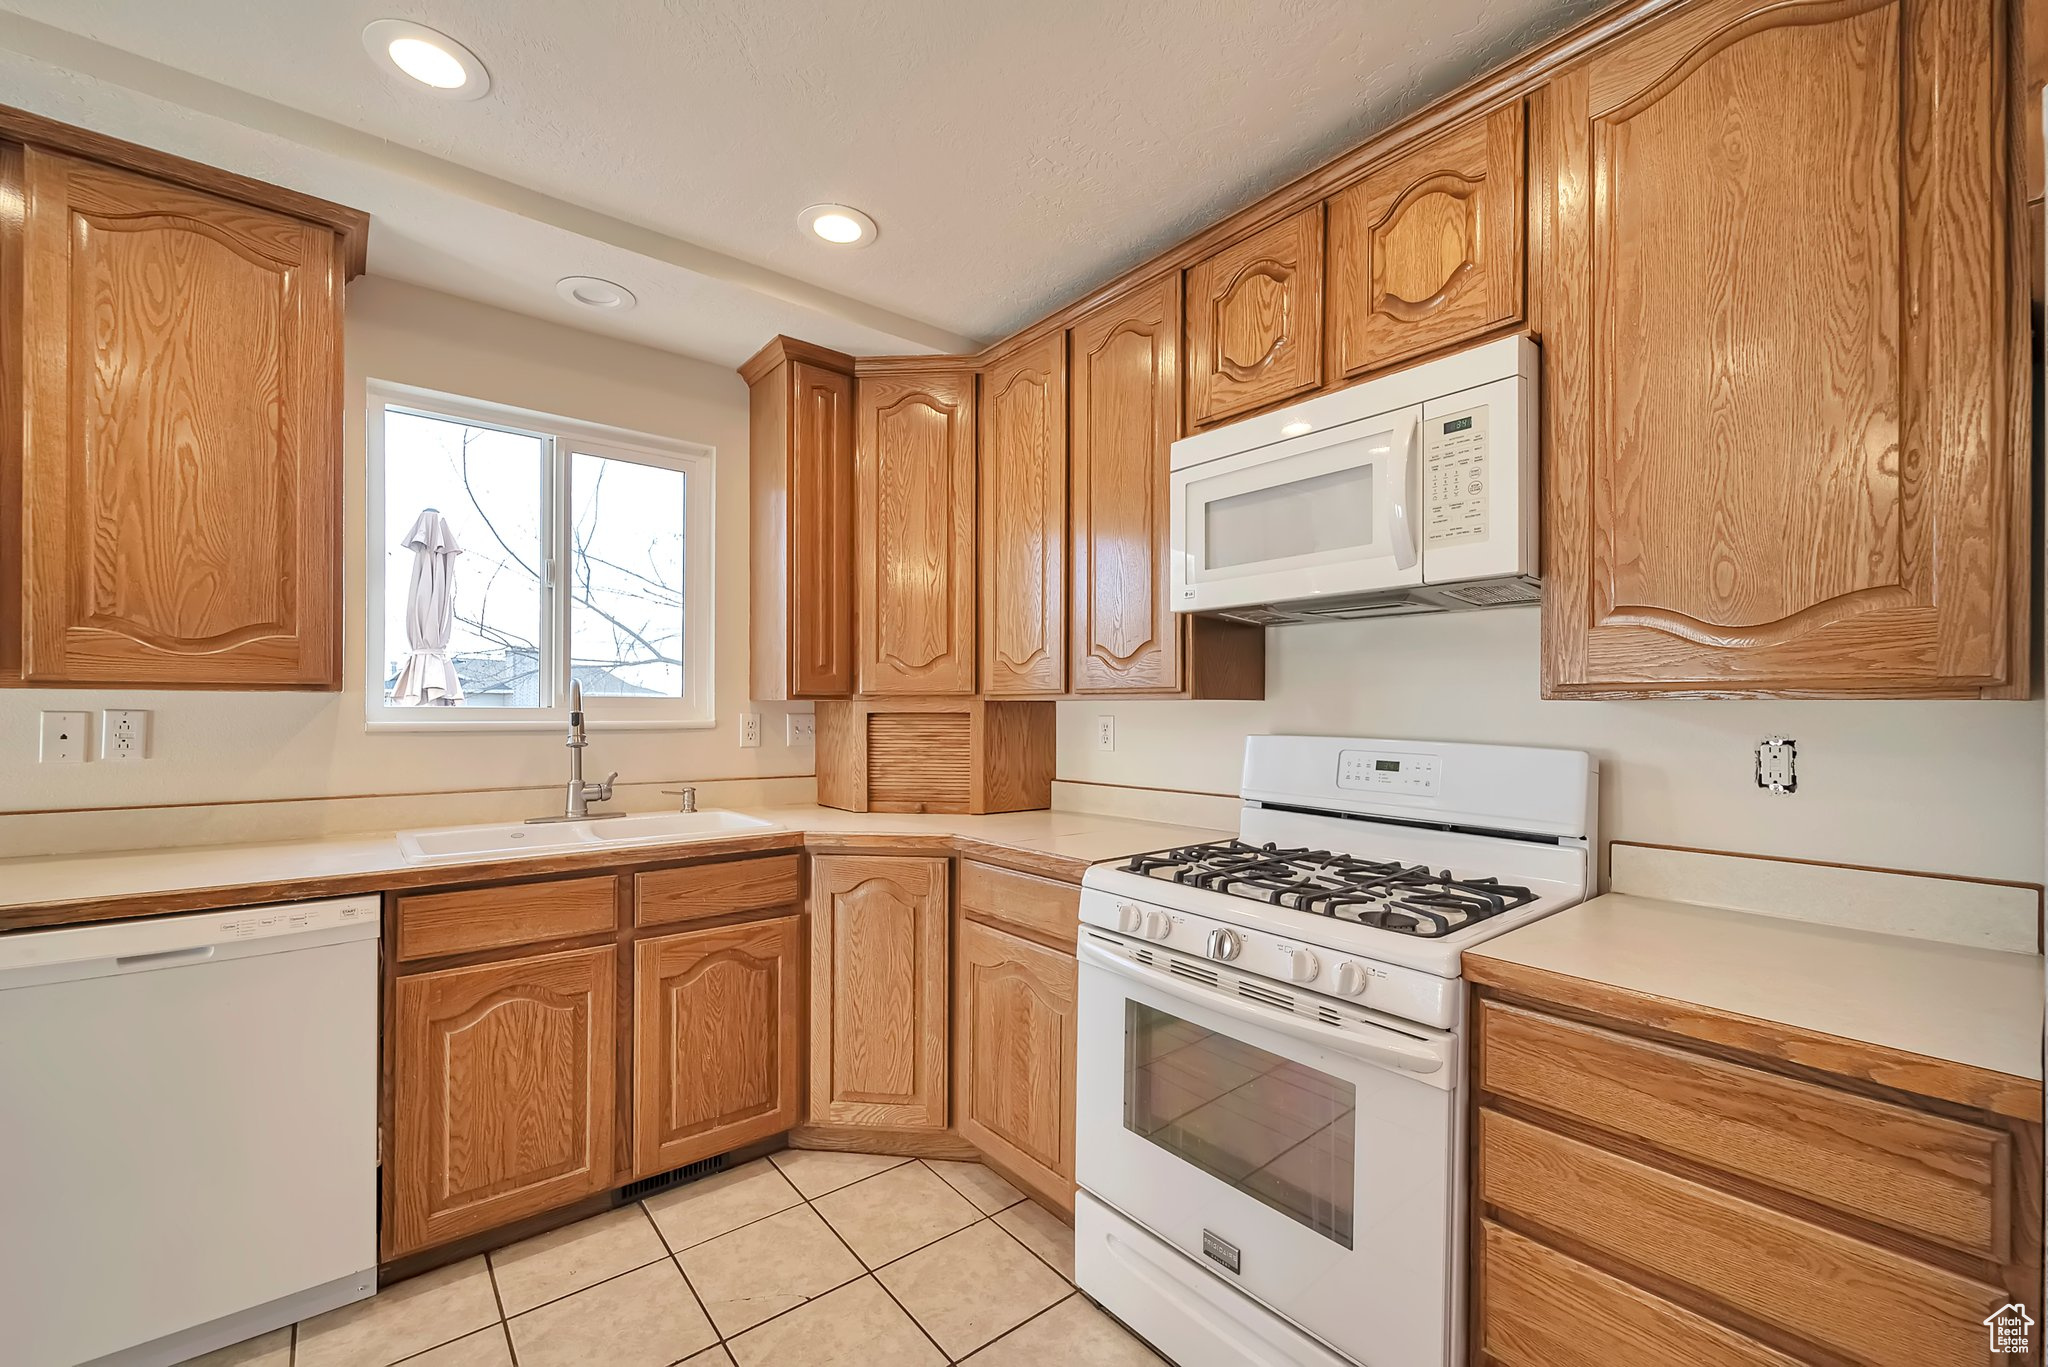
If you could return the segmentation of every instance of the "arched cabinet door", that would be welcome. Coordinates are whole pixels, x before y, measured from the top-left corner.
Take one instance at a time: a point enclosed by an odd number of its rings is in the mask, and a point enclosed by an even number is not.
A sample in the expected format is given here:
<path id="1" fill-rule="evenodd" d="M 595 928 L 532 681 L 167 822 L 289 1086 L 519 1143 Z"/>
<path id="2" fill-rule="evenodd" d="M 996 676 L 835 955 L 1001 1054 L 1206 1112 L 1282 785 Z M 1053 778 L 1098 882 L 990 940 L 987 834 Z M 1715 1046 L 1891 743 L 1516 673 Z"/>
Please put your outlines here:
<path id="1" fill-rule="evenodd" d="M 1188 424 L 1191 428 L 1216 423 L 1318 388 L 1322 381 L 1323 214 L 1319 206 L 1307 209 L 1228 246 L 1190 267 L 1186 276 Z"/>
<path id="2" fill-rule="evenodd" d="M 2008 6 L 1989 0 L 1717 0 L 1684 8 L 1551 84 L 1533 146 L 1542 159 L 1537 232 L 1548 242 L 1544 313 L 1547 491 L 1544 681 L 1548 694 L 1978 695 L 2023 680 L 2027 494 L 2025 281 L 2018 268 L 2016 182 L 2006 174 Z"/>
<path id="3" fill-rule="evenodd" d="M 1067 383 L 1066 336 L 1055 331 L 990 363 L 981 376 L 979 477 L 980 491 L 980 680 L 986 696 L 1060 695 L 1066 688 Z"/>
<path id="4" fill-rule="evenodd" d="M 956 956 L 955 1107 L 961 1136 L 1037 1189 L 1070 1207 L 1074 1167 L 1077 966 L 1073 956 L 972 921 L 961 922 Z"/>
<path id="5" fill-rule="evenodd" d="M 23 676 L 28 683 L 338 687 L 340 682 L 341 302 L 344 269 L 338 235 L 324 225 L 32 147 L 22 153 L 25 361 Z"/>
<path id="6" fill-rule="evenodd" d="M 388 1050 L 392 1089 L 383 1252 L 386 1259 L 498 1227 L 609 1188 L 614 1178 L 617 952 L 610 946 L 398 977 Z"/>

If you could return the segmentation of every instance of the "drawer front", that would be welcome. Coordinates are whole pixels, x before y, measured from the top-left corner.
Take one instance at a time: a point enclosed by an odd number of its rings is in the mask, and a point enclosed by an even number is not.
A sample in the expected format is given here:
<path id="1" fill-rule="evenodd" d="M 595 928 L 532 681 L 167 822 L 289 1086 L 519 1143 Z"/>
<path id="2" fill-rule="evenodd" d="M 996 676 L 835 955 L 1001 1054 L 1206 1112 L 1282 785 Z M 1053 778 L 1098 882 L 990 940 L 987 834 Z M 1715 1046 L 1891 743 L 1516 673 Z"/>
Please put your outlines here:
<path id="1" fill-rule="evenodd" d="M 962 861 L 959 876 L 959 902 L 963 913 L 971 918 L 1020 931 L 1027 935 L 1070 948 L 1076 943 L 1080 889 L 1074 885 L 985 864 Z"/>
<path id="2" fill-rule="evenodd" d="M 1633 1267 L 1693 1288 L 1715 1302 L 1872 1367 L 1922 1367 L 1926 1364 L 1988 1362 L 1986 1331 L 1980 1322 L 2007 1299 L 2001 1290 L 1493 1111 L 1481 1110 L 1479 1126 L 1479 1188 L 1483 1203 Z"/>
<path id="3" fill-rule="evenodd" d="M 1995 1261 L 2003 1260 L 2008 1240 L 1997 1197 L 2010 1172 L 2009 1135 L 1997 1131 L 1490 1001 L 1480 1007 L 1482 1089 L 1577 1118 L 1671 1153 L 1884 1225 Z"/>
<path id="4" fill-rule="evenodd" d="M 635 876 L 635 923 L 641 926 L 674 924 L 751 911 L 760 911 L 795 905 L 801 900 L 798 856 L 792 854 L 645 872 Z"/>
<path id="5" fill-rule="evenodd" d="M 398 959 L 405 961 L 529 944 L 614 930 L 617 924 L 616 878 L 604 876 L 525 883 L 400 898 L 398 905 Z"/>
<path id="6" fill-rule="evenodd" d="M 1500 1367 L 1689 1367 L 1797 1367 L 1797 1360 L 1717 1323 L 1487 1220 L 1480 1230 L 1478 1350 L 1483 1359 Z"/>

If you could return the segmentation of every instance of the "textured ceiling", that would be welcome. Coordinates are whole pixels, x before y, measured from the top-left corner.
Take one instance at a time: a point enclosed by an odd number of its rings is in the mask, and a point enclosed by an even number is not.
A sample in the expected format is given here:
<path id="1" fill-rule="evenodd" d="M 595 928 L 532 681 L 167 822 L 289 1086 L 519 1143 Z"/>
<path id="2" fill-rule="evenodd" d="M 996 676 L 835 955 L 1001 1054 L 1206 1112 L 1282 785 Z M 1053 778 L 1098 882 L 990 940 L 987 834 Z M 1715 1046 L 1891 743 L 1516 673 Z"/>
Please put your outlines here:
<path id="1" fill-rule="evenodd" d="M 566 4 L 527 0 L 1 0 L 0 43 L 0 99 L 362 205 L 376 215 L 371 269 L 556 318 L 552 280 L 577 271 L 620 278 L 644 296 L 634 315 L 584 324 L 723 361 L 738 359 L 779 328 L 865 352 L 932 349 L 1002 336 L 1604 4 L 1604 0 L 1042 0 L 1028 5 L 932 0 L 627 0 Z M 492 72 L 492 93 L 477 102 L 445 102 L 391 81 L 363 53 L 362 25 L 388 15 L 431 24 L 473 48 Z M 831 249 L 798 230 L 797 210 L 823 200 L 854 203 L 879 221 L 880 239 L 864 250 Z"/>

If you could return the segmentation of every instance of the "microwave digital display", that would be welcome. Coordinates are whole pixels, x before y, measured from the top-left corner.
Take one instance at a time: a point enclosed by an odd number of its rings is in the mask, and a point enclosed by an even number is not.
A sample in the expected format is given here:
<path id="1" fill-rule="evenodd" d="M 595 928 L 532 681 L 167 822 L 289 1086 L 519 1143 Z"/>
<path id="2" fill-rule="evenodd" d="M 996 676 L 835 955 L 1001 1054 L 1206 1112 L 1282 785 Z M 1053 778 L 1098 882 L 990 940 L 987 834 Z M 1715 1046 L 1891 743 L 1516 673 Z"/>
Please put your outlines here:
<path id="1" fill-rule="evenodd" d="M 1471 428 L 1474 423 L 1474 418 L 1470 415 L 1444 422 L 1441 429 L 1444 434 L 1450 434 L 1465 431 Z"/>

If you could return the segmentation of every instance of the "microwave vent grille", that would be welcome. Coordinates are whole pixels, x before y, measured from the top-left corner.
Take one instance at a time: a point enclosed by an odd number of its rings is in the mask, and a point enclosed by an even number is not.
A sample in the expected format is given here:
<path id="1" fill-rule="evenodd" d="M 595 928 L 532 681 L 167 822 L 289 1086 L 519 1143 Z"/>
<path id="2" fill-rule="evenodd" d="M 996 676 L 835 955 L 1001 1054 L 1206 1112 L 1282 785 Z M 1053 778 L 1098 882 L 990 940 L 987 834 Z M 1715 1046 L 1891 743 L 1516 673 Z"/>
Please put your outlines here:
<path id="1" fill-rule="evenodd" d="M 1476 608 L 1536 604 L 1542 600 L 1539 584 L 1521 579 L 1444 586 L 1440 591 L 1442 595 Z"/>

